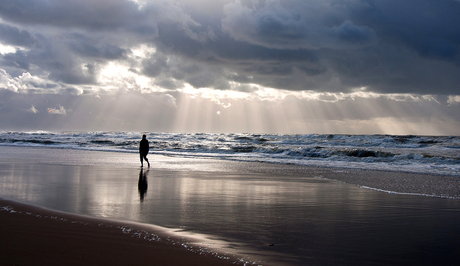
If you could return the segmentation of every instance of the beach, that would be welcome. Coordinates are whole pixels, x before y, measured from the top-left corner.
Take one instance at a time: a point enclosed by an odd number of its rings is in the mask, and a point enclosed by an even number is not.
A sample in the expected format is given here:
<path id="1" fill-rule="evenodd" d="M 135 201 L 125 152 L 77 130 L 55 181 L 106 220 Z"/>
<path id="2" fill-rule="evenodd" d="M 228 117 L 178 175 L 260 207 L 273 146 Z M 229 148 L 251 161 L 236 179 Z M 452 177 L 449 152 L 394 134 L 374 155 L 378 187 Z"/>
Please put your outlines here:
<path id="1" fill-rule="evenodd" d="M 188 250 L 179 244 L 175 245 L 172 238 L 167 241 L 152 240 L 142 235 L 138 236 L 125 232 L 127 229 L 145 232 L 141 226 L 133 225 L 129 226 L 125 223 L 80 216 L 50 210 L 5 200 L 0 200 L 0 204 L 3 208 L 0 212 L 0 218 L 1 222 L 0 233 L 2 240 L 0 245 L 2 265 L 153 265 L 235 265 L 235 260 L 224 259 L 212 254 L 205 254 Z M 154 236 L 160 238 L 162 231 L 155 231 L 160 234 Z"/>
<path id="2" fill-rule="evenodd" d="M 6 265 L 57 264 L 81 265 L 117 262 L 124 265 L 136 264 L 169 265 L 359 265 L 457 265 L 460 248 L 460 230 L 457 225 L 460 219 L 459 182 L 457 177 L 426 175 L 392 172 L 339 169 L 208 159 L 186 158 L 150 155 L 151 168 L 140 169 L 138 154 L 128 153 L 3 146 L 0 150 L 0 177 L 2 236 L 2 257 Z"/>

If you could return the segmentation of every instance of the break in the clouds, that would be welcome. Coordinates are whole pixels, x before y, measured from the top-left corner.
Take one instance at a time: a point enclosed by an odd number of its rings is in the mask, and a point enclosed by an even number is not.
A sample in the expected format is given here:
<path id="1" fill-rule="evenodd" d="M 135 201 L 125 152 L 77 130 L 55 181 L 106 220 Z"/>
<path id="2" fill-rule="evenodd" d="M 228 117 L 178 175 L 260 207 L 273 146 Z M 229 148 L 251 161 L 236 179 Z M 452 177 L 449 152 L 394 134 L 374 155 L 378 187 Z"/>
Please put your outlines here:
<path id="1" fill-rule="evenodd" d="M 178 131 L 218 131 L 356 133 L 458 134 L 460 127 L 458 115 L 460 86 L 460 2 L 451 0 L 229 0 L 206 1 L 202 0 L 120 0 L 80 1 L 0 0 L 0 122 L 3 129 L 104 129 Z"/>

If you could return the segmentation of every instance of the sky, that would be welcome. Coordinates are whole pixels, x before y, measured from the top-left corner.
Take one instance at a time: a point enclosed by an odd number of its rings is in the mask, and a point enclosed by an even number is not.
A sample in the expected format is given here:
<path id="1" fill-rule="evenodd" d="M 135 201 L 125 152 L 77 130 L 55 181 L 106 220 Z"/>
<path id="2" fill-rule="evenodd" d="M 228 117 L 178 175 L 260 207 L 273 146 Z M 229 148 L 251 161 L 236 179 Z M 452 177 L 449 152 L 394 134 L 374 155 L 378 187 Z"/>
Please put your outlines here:
<path id="1" fill-rule="evenodd" d="M 28 131 L 45 130 L 176 132 L 321 134 L 460 135 L 460 0 L 153 0 L 0 0 L 0 130 Z"/>

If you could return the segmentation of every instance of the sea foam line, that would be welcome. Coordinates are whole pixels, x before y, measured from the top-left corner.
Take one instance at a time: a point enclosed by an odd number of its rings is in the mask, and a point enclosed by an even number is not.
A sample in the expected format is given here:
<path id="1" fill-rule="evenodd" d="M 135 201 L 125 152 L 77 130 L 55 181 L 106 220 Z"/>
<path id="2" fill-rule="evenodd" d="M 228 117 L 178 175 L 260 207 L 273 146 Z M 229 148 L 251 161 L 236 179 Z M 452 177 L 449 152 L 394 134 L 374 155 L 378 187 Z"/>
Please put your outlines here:
<path id="1" fill-rule="evenodd" d="M 381 192 L 392 194 L 403 195 L 418 196 L 422 196 L 435 198 L 454 199 L 460 199 L 460 197 L 449 196 L 445 195 L 439 195 L 431 194 L 417 193 L 403 192 L 399 192 L 395 191 L 387 190 L 365 186 L 360 185 L 359 187 L 364 189 L 368 189 L 376 191 Z"/>

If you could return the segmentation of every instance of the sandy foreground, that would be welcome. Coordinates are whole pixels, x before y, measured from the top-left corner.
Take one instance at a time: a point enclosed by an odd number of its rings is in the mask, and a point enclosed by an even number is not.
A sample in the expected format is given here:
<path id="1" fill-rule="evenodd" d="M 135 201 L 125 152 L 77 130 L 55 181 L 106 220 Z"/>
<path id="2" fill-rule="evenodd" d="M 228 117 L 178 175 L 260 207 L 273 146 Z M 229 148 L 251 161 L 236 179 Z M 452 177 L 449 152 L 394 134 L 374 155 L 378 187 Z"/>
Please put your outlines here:
<path id="1" fill-rule="evenodd" d="M 201 252 L 199 248 L 186 248 L 180 244 L 183 240 L 170 238 L 166 240 L 161 232 L 157 231 L 153 233 L 135 225 L 127 226 L 126 222 L 118 222 L 87 217 L 49 210 L 38 207 L 1 199 L 0 206 L 0 254 L 2 265 L 236 265 L 236 259 L 205 252 Z"/>

